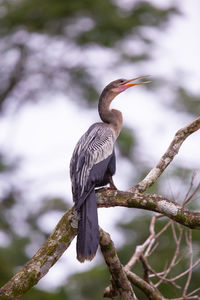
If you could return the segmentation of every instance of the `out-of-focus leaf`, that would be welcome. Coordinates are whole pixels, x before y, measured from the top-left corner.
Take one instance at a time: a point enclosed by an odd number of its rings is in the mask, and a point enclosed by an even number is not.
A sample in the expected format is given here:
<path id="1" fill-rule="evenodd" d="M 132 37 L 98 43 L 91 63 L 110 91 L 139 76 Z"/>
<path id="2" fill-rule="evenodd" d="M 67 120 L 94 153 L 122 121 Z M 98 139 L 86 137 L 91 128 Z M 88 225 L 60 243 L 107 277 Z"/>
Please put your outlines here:
<path id="1" fill-rule="evenodd" d="M 131 158 L 133 149 L 135 145 L 135 138 L 131 129 L 127 127 L 123 127 L 123 128 L 118 138 L 117 142 L 120 152 L 121 155 L 126 157 Z"/>
<path id="2" fill-rule="evenodd" d="M 73 98 L 90 104 L 98 99 L 97 84 L 99 80 L 91 63 L 86 54 L 88 47 L 100 47 L 106 51 L 110 47 L 119 57 L 118 66 L 125 61 L 133 63 L 149 59 L 151 55 L 145 50 L 145 45 L 154 44 L 153 39 L 144 35 L 142 29 L 149 26 L 155 29 L 165 27 L 172 15 L 179 12 L 175 6 L 161 9 L 152 4 L 145 1 L 138 1 L 128 9 L 110 0 L 84 1 L 78 0 L 74 2 L 46 0 L 42 2 L 38 0 L 5 1 L 1 0 L 0 34 L 3 38 L 0 47 L 1 60 L 0 65 L 0 111 L 6 108 L 5 102 L 9 106 L 13 104 L 18 108 L 28 101 L 37 101 L 43 93 L 59 91 Z M 142 41 L 144 48 L 140 54 L 131 51 L 128 54 L 122 42 L 128 37 L 133 41 Z M 101 67 L 101 60 L 98 56 L 92 58 Z M 115 68 L 115 61 L 108 68 Z M 73 52 L 78 54 L 73 57 Z M 60 47 L 55 46 L 60 43 Z"/>
<path id="3" fill-rule="evenodd" d="M 197 116 L 199 115 L 200 107 L 200 97 L 199 95 L 195 95 L 188 91 L 184 88 L 183 87 L 179 87 L 177 91 L 177 98 L 175 102 L 174 100 L 174 104 L 177 110 L 186 111 L 192 114 Z"/>

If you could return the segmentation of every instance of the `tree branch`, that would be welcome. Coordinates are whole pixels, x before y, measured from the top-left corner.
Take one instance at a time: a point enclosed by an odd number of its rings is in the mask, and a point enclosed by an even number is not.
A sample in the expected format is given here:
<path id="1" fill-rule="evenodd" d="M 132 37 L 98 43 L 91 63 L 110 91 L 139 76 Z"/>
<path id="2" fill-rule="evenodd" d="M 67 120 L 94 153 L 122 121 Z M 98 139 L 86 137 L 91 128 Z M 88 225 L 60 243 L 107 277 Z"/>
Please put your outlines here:
<path id="1" fill-rule="evenodd" d="M 55 229 L 48 239 L 31 260 L 8 282 L 0 289 L 0 296 L 15 297 L 16 300 L 20 297 L 40 280 L 49 270 L 69 246 L 76 234 L 76 225 L 72 223 L 77 219 L 72 208 L 66 212 L 57 225 Z M 167 199 L 160 195 L 154 194 L 145 194 L 125 192 L 105 189 L 102 191 L 97 193 L 98 207 L 104 207 L 123 206 L 133 208 L 138 208 L 157 212 L 161 213 L 175 221 L 190 228 L 200 229 L 200 212 L 193 212 Z"/>
<path id="2" fill-rule="evenodd" d="M 131 270 L 131 269 L 136 263 L 140 258 L 144 251 L 149 245 L 153 245 L 153 244 L 155 240 L 155 225 L 157 217 L 155 214 L 152 218 L 150 226 L 150 234 L 143 244 L 136 246 L 136 249 L 134 253 L 129 261 L 125 266 L 126 270 Z"/>
<path id="3" fill-rule="evenodd" d="M 189 135 L 200 129 L 200 117 L 199 117 L 189 124 L 183 128 L 177 131 L 174 138 L 171 143 L 167 150 L 156 165 L 147 175 L 143 180 L 129 190 L 131 192 L 140 192 L 140 193 L 145 191 L 152 185 L 153 185 L 158 178 L 164 171 L 178 153 L 179 150 L 182 144 Z"/>
<path id="4" fill-rule="evenodd" d="M 162 296 L 158 290 L 153 286 L 148 283 L 137 275 L 132 272 L 127 270 L 126 273 L 128 278 L 132 284 L 136 286 L 140 289 L 145 293 L 145 295 L 149 297 L 149 299 L 160 300 L 166 300 L 166 298 Z"/>
<path id="5" fill-rule="evenodd" d="M 97 192 L 97 199 L 98 207 L 107 207 L 120 206 L 143 209 L 160 213 L 179 223 L 192 229 L 200 229 L 200 212 L 193 212 L 171 201 L 160 195 L 154 194 L 142 194 L 146 189 L 154 183 L 173 159 L 178 152 L 184 140 L 191 134 L 199 129 L 200 129 L 200 117 L 188 125 L 178 131 L 166 152 L 158 163 L 141 182 L 127 192 L 104 189 Z M 76 234 L 76 226 L 72 223 L 78 219 L 74 214 L 74 209 L 72 208 L 66 212 L 57 225 L 55 229 L 48 239 L 33 257 L 17 274 L 0 289 L 0 297 L 3 299 L 18 299 L 44 276 L 60 257 L 69 246 Z M 156 288 L 146 282 L 135 274 L 126 269 L 123 268 L 122 273 L 125 272 L 131 282 L 140 288 L 140 285 L 145 294 L 154 297 L 153 299 L 164 299 L 159 293 Z M 105 234 L 101 233 L 101 247 L 103 247 L 103 242 L 105 238 Z M 128 287 L 129 291 L 131 295 L 131 288 Z M 119 261 L 117 263 L 120 269 Z M 109 262 L 111 266 L 113 264 Z"/>
<path id="6" fill-rule="evenodd" d="M 76 234 L 76 227 L 75 229 L 72 222 L 74 219 L 73 208 L 66 212 L 57 225 L 55 229 L 44 244 L 38 251 L 27 263 L 27 264 L 0 289 L 0 299 L 18 299 L 24 294 L 39 281 L 42 277 L 46 275 L 49 270 L 56 262 L 64 252 L 69 246 Z"/>
<path id="7" fill-rule="evenodd" d="M 104 231 L 100 228 L 100 244 L 101 250 L 112 277 L 112 285 L 113 289 L 117 291 L 119 293 L 122 300 L 132 300 L 136 299 L 136 298 L 131 285 L 126 275 L 126 274 L 117 254 L 113 241 L 111 239 L 109 234 Z M 110 297 L 109 293 L 108 295 L 108 290 L 106 290 L 105 294 L 104 292 L 104 297 Z M 112 292 L 111 296 L 112 298 L 113 294 Z M 116 292 L 115 295 L 117 294 Z"/>
<path id="8" fill-rule="evenodd" d="M 97 194 L 98 203 L 98 207 L 107 207 L 122 206 L 131 208 L 135 208 L 147 210 L 156 212 L 160 213 L 181 224 L 192 229 L 196 229 L 200 230 L 200 212 L 194 212 L 190 210 L 185 208 L 174 202 L 169 200 L 161 195 L 155 194 L 123 192 L 123 191 L 105 189 L 105 190 Z"/>
<path id="9" fill-rule="evenodd" d="M 76 225 L 72 223 L 76 219 L 73 208 L 72 208 L 65 213 L 65 214 L 57 225 L 55 229 L 48 239 L 31 260 L 8 282 L 0 289 L 0 296 L 13 296 L 17 299 L 38 282 L 49 270 L 69 246 L 76 234 Z M 121 206 L 133 208 L 138 208 L 157 212 L 161 213 L 175 221 L 190 228 L 200 229 L 200 212 L 193 212 L 167 199 L 160 195 L 154 194 L 146 194 L 126 192 L 105 189 L 102 191 L 97 193 L 98 207 L 106 207 Z"/>
<path id="10" fill-rule="evenodd" d="M 136 286 L 143 291 L 145 295 L 149 297 L 149 299 L 161 300 L 165 299 L 156 288 L 142 279 L 137 275 L 131 272 L 126 268 L 122 266 L 117 254 L 113 241 L 111 239 L 109 234 L 100 229 L 100 242 L 101 250 L 103 254 L 104 258 L 112 276 L 112 285 L 105 289 L 104 297 L 112 298 L 112 297 L 117 295 L 116 290 L 118 291 L 122 300 L 132 300 L 137 299 L 132 289 L 130 282 L 131 282 Z"/>

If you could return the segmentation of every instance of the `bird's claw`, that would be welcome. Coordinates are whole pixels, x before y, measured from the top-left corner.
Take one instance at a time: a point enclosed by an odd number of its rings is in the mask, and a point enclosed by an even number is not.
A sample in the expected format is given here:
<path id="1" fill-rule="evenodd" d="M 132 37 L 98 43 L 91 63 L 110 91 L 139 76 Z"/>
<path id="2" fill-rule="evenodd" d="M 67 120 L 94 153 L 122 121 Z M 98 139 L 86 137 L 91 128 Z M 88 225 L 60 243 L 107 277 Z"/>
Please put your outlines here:
<path id="1" fill-rule="evenodd" d="M 116 186 L 115 185 L 111 185 L 106 188 L 108 190 L 118 190 Z"/>

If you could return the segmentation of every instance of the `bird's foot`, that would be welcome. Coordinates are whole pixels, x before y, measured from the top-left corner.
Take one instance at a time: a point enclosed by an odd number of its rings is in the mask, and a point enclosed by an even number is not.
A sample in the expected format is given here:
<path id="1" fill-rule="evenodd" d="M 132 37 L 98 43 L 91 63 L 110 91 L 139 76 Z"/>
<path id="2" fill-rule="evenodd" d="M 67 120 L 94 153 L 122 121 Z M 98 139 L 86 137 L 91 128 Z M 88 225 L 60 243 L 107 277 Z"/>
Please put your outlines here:
<path id="1" fill-rule="evenodd" d="M 108 190 L 118 190 L 116 186 L 115 185 L 111 185 L 105 188 Z"/>
<path id="2" fill-rule="evenodd" d="M 112 190 L 117 190 L 117 188 L 114 183 L 112 177 L 110 177 L 109 180 L 109 185 L 110 183 L 109 189 Z"/>
<path id="3" fill-rule="evenodd" d="M 107 190 L 117 190 L 116 186 L 114 185 L 111 185 L 103 187 L 99 188 L 96 188 L 95 191 L 99 193 L 99 192 L 103 192 Z"/>

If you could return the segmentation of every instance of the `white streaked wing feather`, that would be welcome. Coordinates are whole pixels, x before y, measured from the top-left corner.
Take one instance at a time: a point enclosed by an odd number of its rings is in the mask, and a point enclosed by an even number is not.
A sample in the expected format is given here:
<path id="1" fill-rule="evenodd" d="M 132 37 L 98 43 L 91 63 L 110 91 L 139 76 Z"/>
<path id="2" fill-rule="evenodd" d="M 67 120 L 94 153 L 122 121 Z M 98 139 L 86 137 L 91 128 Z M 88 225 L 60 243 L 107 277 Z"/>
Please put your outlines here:
<path id="1" fill-rule="evenodd" d="M 80 185 L 81 189 L 81 194 L 82 194 L 86 185 L 89 175 L 90 171 L 94 165 L 105 159 L 112 154 L 115 140 L 115 137 L 112 129 L 105 124 L 101 123 L 97 123 L 92 126 L 89 129 L 81 138 L 75 147 L 71 162 L 70 168 L 70 172 L 71 176 L 73 182 Z M 73 169 L 76 174 L 73 174 L 72 168 L 72 164 L 75 164 L 75 168 Z M 78 176 L 77 180 L 73 180 L 73 176 Z M 82 166 L 82 160 L 84 156 L 84 162 Z"/>

